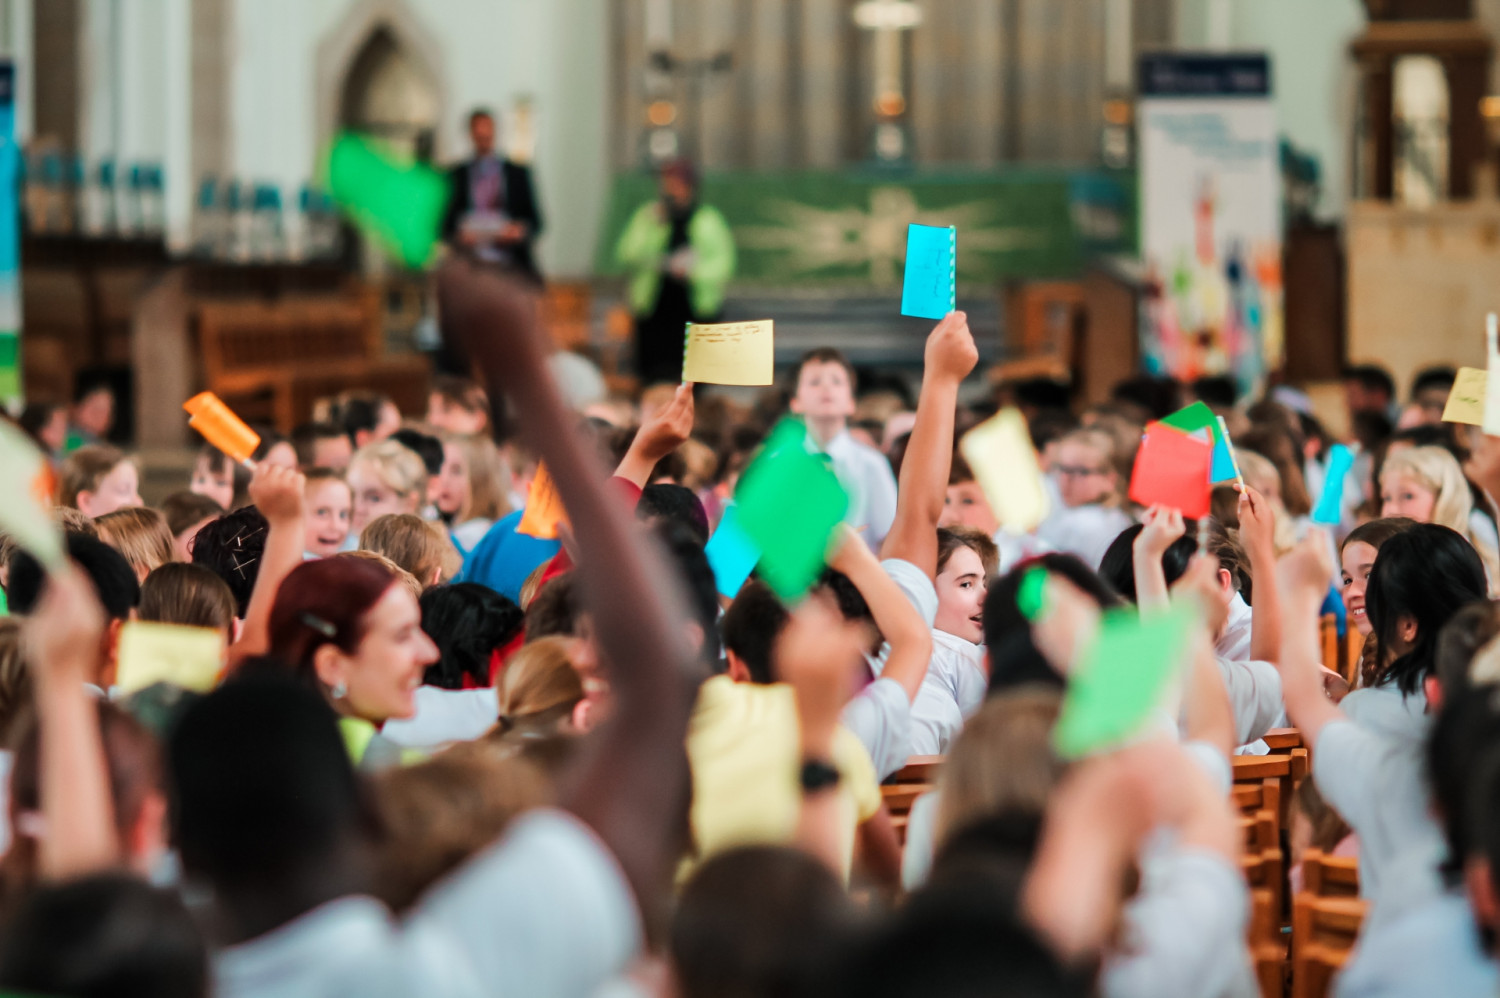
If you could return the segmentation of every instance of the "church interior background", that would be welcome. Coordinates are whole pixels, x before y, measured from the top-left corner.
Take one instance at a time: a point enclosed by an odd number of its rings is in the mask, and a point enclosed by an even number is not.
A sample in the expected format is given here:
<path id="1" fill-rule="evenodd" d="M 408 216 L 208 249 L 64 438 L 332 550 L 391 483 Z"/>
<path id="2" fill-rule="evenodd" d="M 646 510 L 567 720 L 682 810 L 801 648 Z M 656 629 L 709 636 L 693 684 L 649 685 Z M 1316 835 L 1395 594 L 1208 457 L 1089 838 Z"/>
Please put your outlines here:
<path id="1" fill-rule="evenodd" d="M 920 362 L 923 324 L 896 316 L 906 223 L 957 224 L 960 234 L 959 302 L 973 317 L 992 379 L 1035 370 L 1070 375 L 1088 399 L 1137 365 L 1142 307 L 1136 119 L 1141 58 L 1158 52 L 1261 53 L 1268 59 L 1279 153 L 1286 348 L 1279 376 L 1318 391 L 1348 362 L 1378 356 L 1401 378 L 1443 349 L 1456 364 L 1481 356 L 1480 321 L 1499 262 L 1500 76 L 1490 41 L 1500 35 L 1500 0 L 496 0 L 0 0 L 0 55 L 15 61 L 15 137 L 23 152 L 21 294 L 25 389 L 31 397 L 65 399 L 80 376 L 112 378 L 129 411 L 120 431 L 148 453 L 174 453 L 185 445 L 175 401 L 210 384 L 241 395 L 251 415 L 281 423 L 301 419 L 313 395 L 357 373 L 397 394 L 423 391 L 412 357 L 432 320 L 426 276 L 397 267 L 342 226 L 317 176 L 321 152 L 342 127 L 374 133 L 408 156 L 443 164 L 465 155 L 465 115 L 477 105 L 496 110 L 507 155 L 532 165 L 547 223 L 539 254 L 550 284 L 546 312 L 560 346 L 593 354 L 616 386 L 630 387 L 620 348 L 628 324 L 610 250 L 631 208 L 650 195 L 653 163 L 687 154 L 705 170 L 704 198 L 726 213 L 741 254 L 727 317 L 776 316 L 779 360 L 830 342 L 865 366 L 911 372 Z M 292 330 L 341 326 L 361 361 L 278 386 L 276 359 L 240 356 Z"/>

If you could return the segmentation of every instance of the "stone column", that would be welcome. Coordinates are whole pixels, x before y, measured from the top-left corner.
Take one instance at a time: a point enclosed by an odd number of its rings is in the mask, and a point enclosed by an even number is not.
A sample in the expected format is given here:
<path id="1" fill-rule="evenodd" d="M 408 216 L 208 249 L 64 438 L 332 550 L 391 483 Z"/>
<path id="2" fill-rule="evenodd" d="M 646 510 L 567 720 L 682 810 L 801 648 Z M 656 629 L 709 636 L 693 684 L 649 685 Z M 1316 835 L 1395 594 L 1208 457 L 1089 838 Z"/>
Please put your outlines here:
<path id="1" fill-rule="evenodd" d="M 842 18 L 847 16 L 839 0 L 801 0 L 801 56 L 800 91 L 792 97 L 800 106 L 799 125 L 802 135 L 801 165 L 821 169 L 832 168 L 840 164 L 843 129 L 840 112 L 843 106 L 842 73 L 853 61 L 855 55 L 843 48 L 845 33 Z"/>

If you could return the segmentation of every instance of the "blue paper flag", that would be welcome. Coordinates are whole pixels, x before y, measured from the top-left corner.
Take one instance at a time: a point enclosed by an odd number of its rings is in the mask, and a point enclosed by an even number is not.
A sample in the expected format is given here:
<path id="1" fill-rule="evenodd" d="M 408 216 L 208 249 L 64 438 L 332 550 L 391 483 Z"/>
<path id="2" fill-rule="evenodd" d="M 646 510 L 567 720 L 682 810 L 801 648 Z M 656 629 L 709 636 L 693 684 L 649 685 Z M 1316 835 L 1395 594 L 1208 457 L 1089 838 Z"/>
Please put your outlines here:
<path id="1" fill-rule="evenodd" d="M 726 509 L 717 529 L 706 546 L 705 553 L 716 580 L 718 592 L 726 598 L 734 599 L 761 558 L 761 552 L 741 526 L 736 506 L 730 505 Z"/>
<path id="2" fill-rule="evenodd" d="M 1221 436 L 1214 449 L 1210 477 L 1210 481 L 1215 484 L 1234 480 L 1237 476 L 1237 471 L 1229 449 L 1229 444 L 1227 438 Z"/>
<path id="3" fill-rule="evenodd" d="M 1354 455 L 1347 446 L 1336 444 L 1330 449 L 1323 489 L 1319 501 L 1310 518 L 1313 523 L 1335 526 L 1342 521 L 1342 501 L 1345 482 L 1352 465 Z"/>
<path id="4" fill-rule="evenodd" d="M 939 320 L 956 308 L 956 229 L 913 224 L 909 226 L 901 315 Z"/>

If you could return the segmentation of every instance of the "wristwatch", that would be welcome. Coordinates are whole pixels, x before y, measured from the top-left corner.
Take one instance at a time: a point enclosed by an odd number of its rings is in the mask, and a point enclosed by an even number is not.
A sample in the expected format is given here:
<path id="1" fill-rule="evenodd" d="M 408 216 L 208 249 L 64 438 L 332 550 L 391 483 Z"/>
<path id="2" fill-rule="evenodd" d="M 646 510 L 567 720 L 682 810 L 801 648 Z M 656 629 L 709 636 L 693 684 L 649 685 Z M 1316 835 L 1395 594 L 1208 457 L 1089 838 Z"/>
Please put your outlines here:
<path id="1" fill-rule="evenodd" d="M 808 759 L 803 762 L 800 772 L 800 784 L 804 794 L 811 794 L 836 787 L 840 781 L 841 775 L 838 769 L 830 763 L 822 760 Z"/>

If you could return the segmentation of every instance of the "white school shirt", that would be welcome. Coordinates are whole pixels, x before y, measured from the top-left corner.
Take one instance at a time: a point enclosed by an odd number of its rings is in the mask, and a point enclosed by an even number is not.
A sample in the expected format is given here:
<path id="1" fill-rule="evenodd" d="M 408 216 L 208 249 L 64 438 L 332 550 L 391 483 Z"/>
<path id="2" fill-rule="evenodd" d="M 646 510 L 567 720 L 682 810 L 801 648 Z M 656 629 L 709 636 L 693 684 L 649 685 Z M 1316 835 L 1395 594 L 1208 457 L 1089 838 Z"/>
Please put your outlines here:
<path id="1" fill-rule="evenodd" d="M 435 749 L 452 742 L 477 739 L 496 724 L 499 710 L 497 691 L 492 687 L 464 690 L 449 690 L 426 685 L 418 687 L 414 695 L 416 708 L 413 718 L 387 721 L 380 731 L 384 737 L 405 748 Z"/>
<path id="2" fill-rule="evenodd" d="M 397 922 L 379 901 L 357 895 L 329 902 L 266 934 L 216 954 L 213 993 L 219 998 L 475 998 L 499 994 L 586 998 L 622 970 L 640 947 L 642 932 L 633 895 L 612 854 L 582 822 L 560 810 L 541 809 L 519 817 L 501 839 L 435 886 L 405 921 Z"/>
<path id="3" fill-rule="evenodd" d="M 910 755 L 944 755 L 967 718 L 981 707 L 987 693 L 988 681 L 983 671 L 983 647 L 956 636 L 933 628 L 933 650 L 927 673 L 912 705 Z M 938 599 L 933 582 L 917 566 L 899 559 L 886 559 L 881 565 L 931 627 L 937 611 Z"/>
<path id="4" fill-rule="evenodd" d="M 1463 892 L 1451 889 L 1381 924 L 1364 929 L 1344 969 L 1333 979 L 1333 998 L 1408 998 L 1420 995 L 1440 995 L 1446 998 L 1491 998 L 1500 993 L 1500 974 L 1493 959 L 1485 950 L 1470 906 Z"/>
<path id="5" fill-rule="evenodd" d="M 1322 795 L 1358 835 L 1360 843 L 1360 894 L 1371 902 L 1366 931 L 1440 894 L 1443 889 L 1438 867 L 1446 851 L 1444 835 L 1430 811 L 1430 794 L 1425 771 L 1424 745 L 1432 720 L 1425 712 L 1425 697 L 1419 692 L 1405 698 L 1390 685 L 1352 693 L 1340 704 L 1348 719 L 1329 723 L 1321 732 L 1312 753 L 1312 774 Z"/>
<path id="6" fill-rule="evenodd" d="M 1240 593 L 1236 592 L 1228 604 L 1228 615 L 1224 626 L 1215 644 L 1215 655 L 1231 661 L 1248 661 L 1251 657 L 1251 636 L 1253 612 Z"/>
<path id="7" fill-rule="evenodd" d="M 894 521 L 897 499 L 897 484 L 889 460 L 878 451 L 856 441 L 845 429 L 834 437 L 822 451 L 829 457 L 834 471 L 849 495 L 849 509 L 844 520 L 857 530 L 873 551 L 878 552 Z M 808 447 L 816 449 L 818 445 L 809 434 Z"/>
<path id="8" fill-rule="evenodd" d="M 1096 571 L 1104 555 L 1113 541 L 1135 521 L 1121 509 L 1092 504 L 1066 508 L 1059 503 L 1036 530 L 1036 537 L 1056 551 L 1074 554 Z"/>
<path id="9" fill-rule="evenodd" d="M 864 746 L 876 769 L 877 780 L 883 781 L 903 767 L 911 754 L 912 705 L 904 688 L 893 679 L 877 678 L 857 694 L 845 705 L 840 718 L 841 724 L 857 737 Z"/>
<path id="10" fill-rule="evenodd" d="M 1284 709 L 1280 674 L 1272 663 L 1257 661 L 1232 661 L 1216 655 L 1215 660 L 1226 688 L 1236 725 L 1236 745 L 1243 746 L 1257 741 L 1283 721 Z"/>

